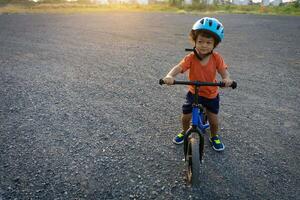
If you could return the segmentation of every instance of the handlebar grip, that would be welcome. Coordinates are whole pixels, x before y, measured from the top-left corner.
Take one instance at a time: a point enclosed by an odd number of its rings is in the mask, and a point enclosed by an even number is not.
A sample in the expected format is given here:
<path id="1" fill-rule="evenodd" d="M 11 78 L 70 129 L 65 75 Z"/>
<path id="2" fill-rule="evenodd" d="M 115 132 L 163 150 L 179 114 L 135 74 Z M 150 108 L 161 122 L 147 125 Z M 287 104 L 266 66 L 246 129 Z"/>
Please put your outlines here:
<path id="1" fill-rule="evenodd" d="M 185 47 L 185 51 L 194 51 L 194 49 L 186 48 Z"/>
<path id="2" fill-rule="evenodd" d="M 228 87 L 232 87 L 230 88 L 235 89 L 237 86 L 237 82 L 235 81 L 233 81 L 231 85 Z M 225 87 L 225 83 L 221 82 L 220 83 L 220 87 Z"/>
<path id="3" fill-rule="evenodd" d="M 231 85 L 231 88 L 234 89 L 237 87 L 237 82 L 235 81 L 233 81 Z"/>
<path id="4" fill-rule="evenodd" d="M 164 80 L 162 79 L 160 79 L 159 82 L 160 86 L 161 85 L 165 84 Z"/>

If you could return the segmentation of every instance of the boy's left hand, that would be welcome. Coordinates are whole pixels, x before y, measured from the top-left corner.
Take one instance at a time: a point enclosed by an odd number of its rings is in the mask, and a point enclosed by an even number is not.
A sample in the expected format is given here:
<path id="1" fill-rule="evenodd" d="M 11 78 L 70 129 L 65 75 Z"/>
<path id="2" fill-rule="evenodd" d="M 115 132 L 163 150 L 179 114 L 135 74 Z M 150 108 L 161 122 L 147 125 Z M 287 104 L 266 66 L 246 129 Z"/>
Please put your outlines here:
<path id="1" fill-rule="evenodd" d="M 222 82 L 225 83 L 225 87 L 230 87 L 233 82 L 231 79 L 227 78 L 226 79 L 222 79 L 221 83 Z"/>

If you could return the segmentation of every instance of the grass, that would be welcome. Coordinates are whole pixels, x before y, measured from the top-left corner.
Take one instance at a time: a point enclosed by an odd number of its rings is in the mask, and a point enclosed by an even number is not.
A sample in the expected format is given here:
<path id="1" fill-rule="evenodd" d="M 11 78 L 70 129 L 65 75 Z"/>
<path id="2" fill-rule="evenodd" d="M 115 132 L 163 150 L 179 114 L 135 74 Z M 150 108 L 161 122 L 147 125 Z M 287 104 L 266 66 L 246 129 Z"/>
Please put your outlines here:
<path id="1" fill-rule="evenodd" d="M 66 14 L 71 13 L 88 13 L 93 12 L 116 11 L 120 11 L 151 12 L 155 11 L 164 12 L 171 12 L 184 13 L 188 12 L 193 13 L 228 13 L 251 14 L 258 14 L 281 15 L 295 15 L 300 16 L 300 6 L 296 3 L 286 5 L 278 6 L 273 6 L 263 7 L 259 5 L 238 6 L 236 5 L 213 5 L 209 6 L 201 4 L 190 6 L 180 6 L 165 4 L 152 4 L 148 5 L 126 4 L 100 5 L 91 4 L 69 3 L 52 3 L 48 4 L 44 3 L 27 3 L 25 4 L 0 4 L 0 13 L 62 13 Z"/>
<path id="2" fill-rule="evenodd" d="M 71 13 L 79 13 L 99 12 L 108 11 L 165 11 L 176 12 L 180 10 L 180 9 L 166 5 L 152 5 L 146 6 L 135 4 L 130 5 L 126 4 L 101 5 L 89 4 L 66 3 L 56 4 L 46 4 L 40 3 L 38 4 L 9 4 L 0 6 L 0 13 L 66 13 L 64 14 Z"/>

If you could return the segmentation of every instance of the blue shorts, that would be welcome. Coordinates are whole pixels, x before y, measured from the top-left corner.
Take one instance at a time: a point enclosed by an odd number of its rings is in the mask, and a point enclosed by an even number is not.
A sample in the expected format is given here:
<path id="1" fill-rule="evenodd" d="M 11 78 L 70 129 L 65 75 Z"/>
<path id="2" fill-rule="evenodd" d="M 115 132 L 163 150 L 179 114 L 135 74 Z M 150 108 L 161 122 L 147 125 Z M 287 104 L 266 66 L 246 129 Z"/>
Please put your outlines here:
<path id="1" fill-rule="evenodd" d="M 203 97 L 199 96 L 198 103 L 202 104 L 206 109 L 215 114 L 218 114 L 219 110 L 219 95 L 218 93 L 217 97 L 213 98 L 214 99 L 210 99 Z M 188 114 L 192 113 L 192 105 L 194 97 L 194 95 L 190 92 L 188 92 L 186 96 L 186 100 L 182 107 L 183 114 Z"/>

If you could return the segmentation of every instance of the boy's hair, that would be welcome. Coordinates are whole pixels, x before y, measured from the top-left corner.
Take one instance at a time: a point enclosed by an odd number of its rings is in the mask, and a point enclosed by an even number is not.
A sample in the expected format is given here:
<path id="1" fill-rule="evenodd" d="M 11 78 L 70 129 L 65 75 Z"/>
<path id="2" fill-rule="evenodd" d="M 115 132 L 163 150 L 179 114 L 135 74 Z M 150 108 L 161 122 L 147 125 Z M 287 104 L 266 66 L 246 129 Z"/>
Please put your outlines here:
<path id="1" fill-rule="evenodd" d="M 191 30 L 189 34 L 189 37 L 191 41 L 193 44 L 194 46 L 196 41 L 196 40 L 198 36 L 199 35 L 200 35 L 207 38 L 213 38 L 214 40 L 214 47 L 216 47 L 218 45 L 219 41 L 214 34 L 213 35 L 210 31 L 202 30 Z"/>

